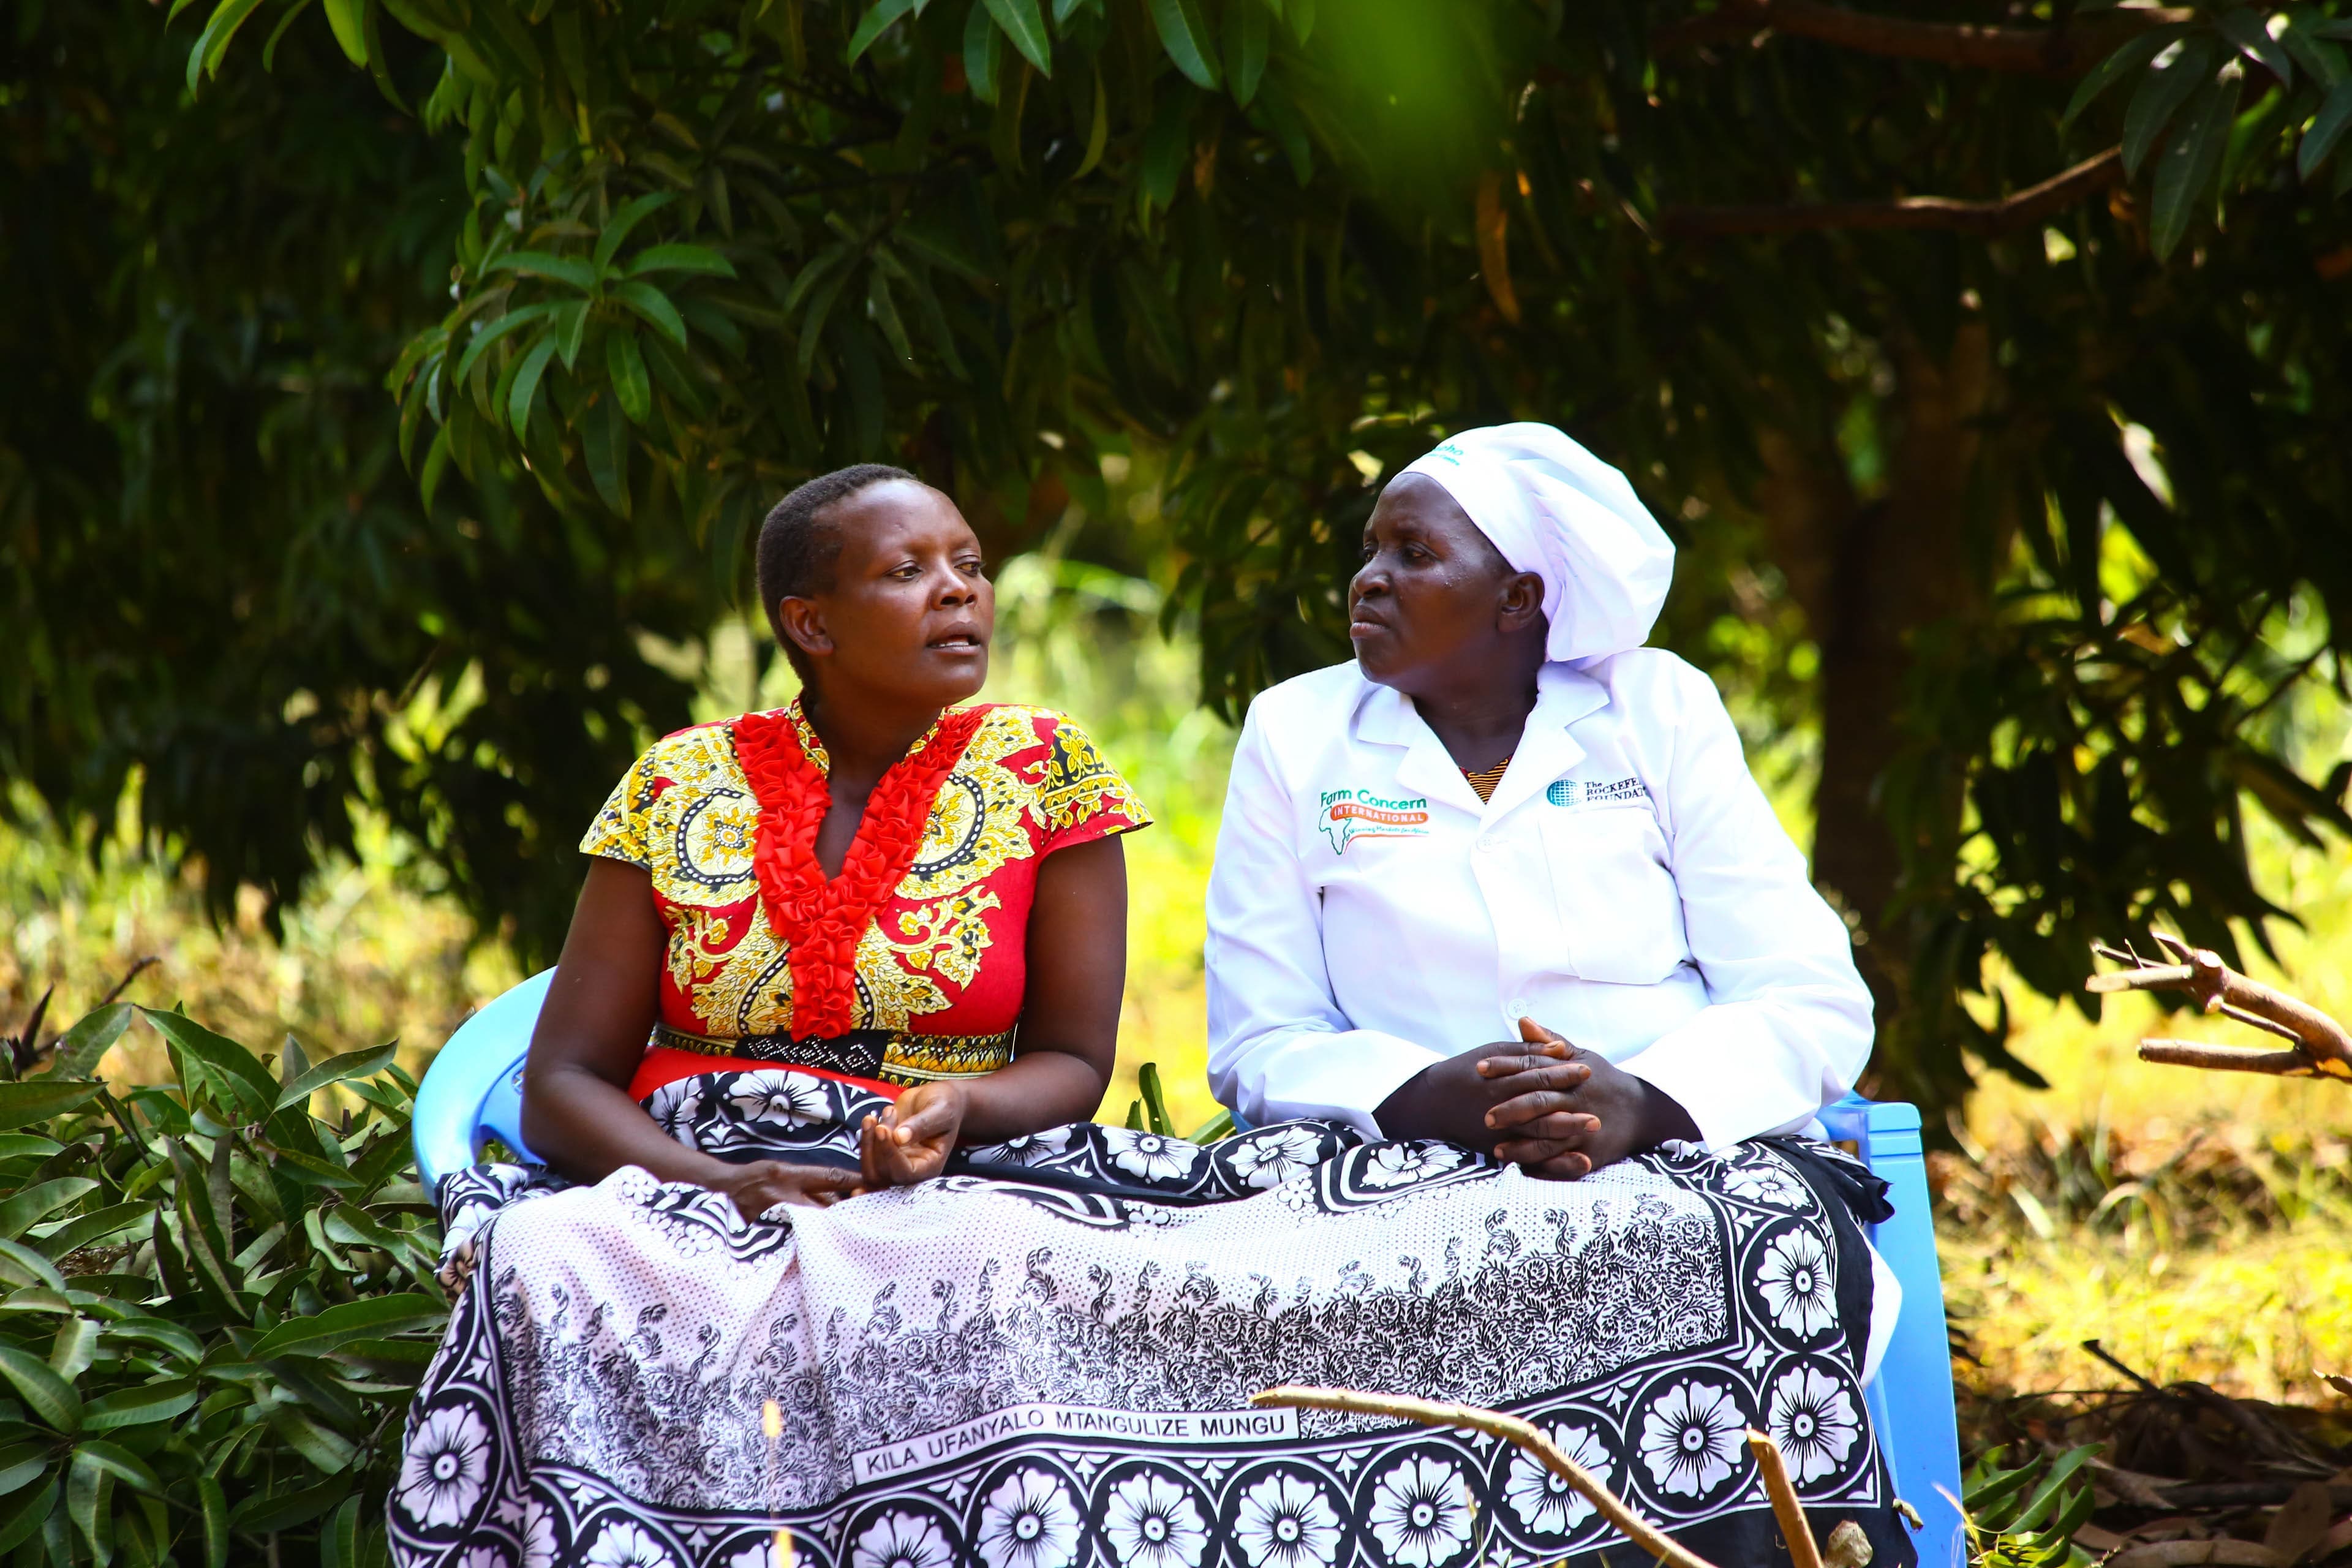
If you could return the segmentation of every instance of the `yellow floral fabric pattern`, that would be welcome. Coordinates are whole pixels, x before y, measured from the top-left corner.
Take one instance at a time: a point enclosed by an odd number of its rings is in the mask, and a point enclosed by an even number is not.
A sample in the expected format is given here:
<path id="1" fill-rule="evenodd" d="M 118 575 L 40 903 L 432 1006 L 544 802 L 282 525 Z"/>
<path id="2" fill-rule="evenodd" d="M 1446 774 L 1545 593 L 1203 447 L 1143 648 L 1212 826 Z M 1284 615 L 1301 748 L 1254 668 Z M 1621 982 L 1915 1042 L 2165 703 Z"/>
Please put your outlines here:
<path id="1" fill-rule="evenodd" d="M 1038 864 L 1052 850 L 1147 826 L 1150 819 L 1134 793 L 1076 721 L 1047 709 L 993 706 L 933 799 L 915 860 L 859 943 L 856 963 L 856 1027 L 940 1038 L 891 1047 L 909 1078 L 949 1076 L 1001 1066 L 1005 1051 L 975 1050 L 974 1042 L 1013 1029 L 1025 984 L 1024 935 Z M 761 907 L 752 865 L 760 807 L 736 755 L 730 721 L 685 729 L 654 744 L 623 777 L 580 844 L 583 852 L 644 868 L 669 936 L 659 1013 L 663 1029 L 717 1047 L 743 1038 L 793 1036 L 790 967 Z M 822 747 L 810 746 L 811 759 L 824 766 Z"/>

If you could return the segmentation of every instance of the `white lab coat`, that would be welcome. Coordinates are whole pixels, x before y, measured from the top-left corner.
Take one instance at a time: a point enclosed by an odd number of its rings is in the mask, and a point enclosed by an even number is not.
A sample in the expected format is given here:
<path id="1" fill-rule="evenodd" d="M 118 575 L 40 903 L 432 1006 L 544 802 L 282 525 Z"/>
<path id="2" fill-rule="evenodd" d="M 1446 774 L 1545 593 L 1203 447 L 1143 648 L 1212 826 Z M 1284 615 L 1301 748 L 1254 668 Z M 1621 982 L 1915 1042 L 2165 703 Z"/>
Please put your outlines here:
<path id="1" fill-rule="evenodd" d="M 1410 700 L 1345 664 L 1291 679 L 1254 701 L 1234 756 L 1206 908 L 1210 1079 L 1220 1100 L 1252 1122 L 1325 1117 L 1380 1136 L 1374 1110 L 1393 1089 L 1432 1062 L 1492 1041 L 1514 1039 L 1523 1013 L 1655 1085 L 1687 1110 L 1709 1148 L 1807 1125 L 1851 1086 L 1871 1049 L 1871 999 L 1854 968 L 1847 929 L 1809 883 L 1806 866 L 1748 771 L 1738 735 L 1710 680 L 1670 653 L 1640 647 L 1576 666 L 1547 664 L 1523 737 L 1492 800 L 1484 805 Z"/>

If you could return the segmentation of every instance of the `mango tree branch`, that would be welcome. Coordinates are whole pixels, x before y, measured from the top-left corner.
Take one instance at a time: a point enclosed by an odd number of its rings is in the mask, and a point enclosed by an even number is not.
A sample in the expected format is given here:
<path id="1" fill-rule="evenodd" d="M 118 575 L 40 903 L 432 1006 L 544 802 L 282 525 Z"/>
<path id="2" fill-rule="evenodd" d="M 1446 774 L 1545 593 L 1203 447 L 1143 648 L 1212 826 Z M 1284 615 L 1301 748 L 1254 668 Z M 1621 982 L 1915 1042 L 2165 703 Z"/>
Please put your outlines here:
<path id="1" fill-rule="evenodd" d="M 2292 1076 L 2326 1076 L 2352 1083 L 2352 1034 L 2328 1014 L 2231 969 L 2210 950 L 2196 949 L 2160 931 L 2153 934 L 2176 962 L 2157 965 L 2134 952 L 2095 943 L 2095 954 L 2132 967 L 2090 976 L 2084 988 L 2102 994 L 2137 990 L 2176 989 L 2187 992 L 2204 1012 L 2231 1017 L 2295 1042 L 2295 1049 L 2265 1051 L 2168 1039 L 2143 1039 L 2138 1051 L 2143 1059 L 2164 1064 Z"/>
<path id="2" fill-rule="evenodd" d="M 1562 1452 L 1538 1428 L 1528 1422 L 1476 1407 L 1345 1390 L 1286 1385 L 1262 1391 L 1251 1397 L 1253 1405 L 1315 1408 L 1385 1416 L 1433 1426 L 1454 1426 L 1486 1432 L 1521 1447 L 1589 1500 L 1609 1523 L 1628 1537 L 1637 1550 L 1671 1568 L 1713 1568 L 1633 1510 L 1591 1473 Z"/>
<path id="3" fill-rule="evenodd" d="M 1984 69 L 2067 76 L 2086 70 L 2129 37 L 2152 27 L 2194 21 L 2197 14 L 2190 9 L 2121 6 L 2063 28 L 2027 28 L 1927 22 L 1872 13 L 1811 0 L 1730 0 L 1715 12 L 1653 30 L 1649 42 L 1654 54 L 1749 37 L 1764 30 L 1803 37 L 1863 53 Z"/>
<path id="4" fill-rule="evenodd" d="M 2034 225 L 2123 180 L 2120 147 L 2106 150 L 2038 184 L 1996 200 L 1973 200 L 1937 196 L 1915 196 L 1879 201 L 1803 203 L 1771 205 L 1671 207 L 1661 210 L 1655 227 L 1662 236 L 1685 238 L 1739 235 L 1764 235 L 1835 229 L 1920 229 L 1955 231 L 1990 239 Z"/>

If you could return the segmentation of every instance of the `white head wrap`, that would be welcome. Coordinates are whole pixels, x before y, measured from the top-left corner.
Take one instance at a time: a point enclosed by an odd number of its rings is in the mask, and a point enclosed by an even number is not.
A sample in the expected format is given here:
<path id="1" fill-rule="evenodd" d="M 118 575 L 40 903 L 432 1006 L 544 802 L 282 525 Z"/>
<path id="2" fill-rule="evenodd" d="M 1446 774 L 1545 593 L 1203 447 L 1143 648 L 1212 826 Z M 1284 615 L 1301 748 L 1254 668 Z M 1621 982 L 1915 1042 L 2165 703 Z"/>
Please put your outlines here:
<path id="1" fill-rule="evenodd" d="M 1622 652 L 1643 644 L 1663 605 L 1672 574 L 1674 546 L 1621 473 L 1550 425 L 1515 422 L 1456 434 L 1402 471 L 1424 475 L 1443 485 L 1516 571 L 1533 573 L 1543 580 L 1549 661 L 1584 660 Z"/>

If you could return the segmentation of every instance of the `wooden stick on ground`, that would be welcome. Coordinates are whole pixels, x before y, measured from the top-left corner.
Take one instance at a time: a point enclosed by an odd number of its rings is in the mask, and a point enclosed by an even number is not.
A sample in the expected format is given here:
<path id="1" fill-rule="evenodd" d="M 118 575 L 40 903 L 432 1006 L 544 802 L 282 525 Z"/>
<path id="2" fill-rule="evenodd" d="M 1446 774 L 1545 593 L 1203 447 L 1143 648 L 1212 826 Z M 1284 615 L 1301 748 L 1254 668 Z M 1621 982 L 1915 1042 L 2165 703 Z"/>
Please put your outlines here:
<path id="1" fill-rule="evenodd" d="M 1639 1550 L 1670 1568 L 1714 1568 L 1711 1563 L 1689 1552 L 1631 1509 L 1591 1472 L 1568 1457 L 1537 1427 L 1527 1421 L 1472 1406 L 1346 1390 L 1286 1385 L 1262 1391 L 1251 1397 L 1253 1405 L 1314 1408 L 1386 1416 L 1433 1426 L 1455 1426 L 1483 1431 L 1519 1446 L 1593 1503 L 1596 1510 Z M 1798 1568 L 1820 1568 L 1817 1552 L 1812 1563 Z"/>
<path id="2" fill-rule="evenodd" d="M 1790 1550 L 1793 1568 L 1823 1568 L 1822 1555 L 1801 1502 L 1787 1472 L 1783 1458 L 1774 1440 L 1767 1433 L 1750 1428 L 1745 1433 L 1746 1440 L 1759 1467 L 1766 1489 L 1783 1536 Z"/>

